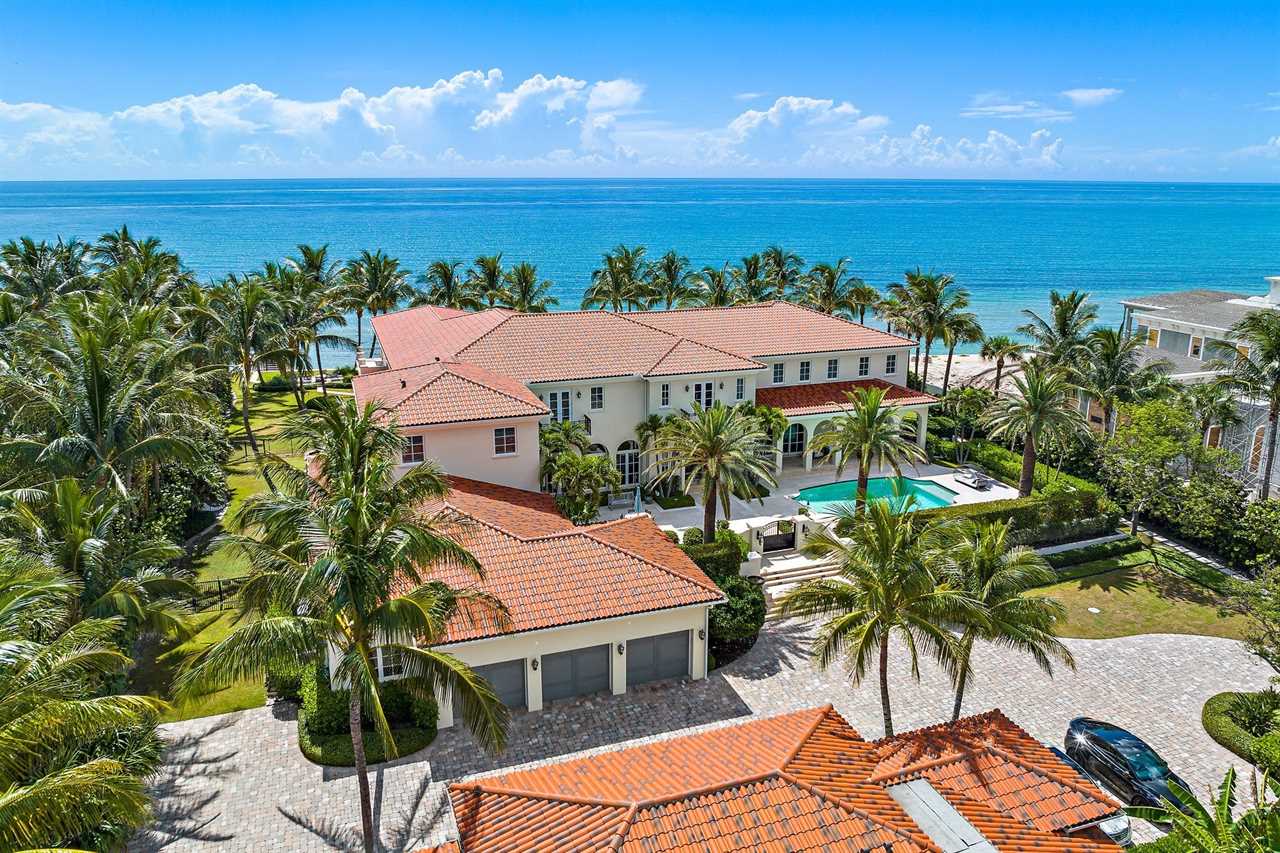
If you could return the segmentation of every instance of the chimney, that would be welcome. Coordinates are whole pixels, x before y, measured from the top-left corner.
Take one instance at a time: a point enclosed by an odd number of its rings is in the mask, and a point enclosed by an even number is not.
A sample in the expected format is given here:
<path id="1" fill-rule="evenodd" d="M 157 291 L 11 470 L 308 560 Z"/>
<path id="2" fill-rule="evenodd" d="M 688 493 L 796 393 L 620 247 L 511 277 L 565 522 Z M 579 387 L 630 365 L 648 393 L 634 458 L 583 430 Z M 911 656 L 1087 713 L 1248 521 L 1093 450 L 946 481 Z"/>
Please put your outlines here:
<path id="1" fill-rule="evenodd" d="M 1280 305 L 1280 275 L 1270 276 L 1265 278 L 1269 286 L 1267 301 L 1272 304 Z"/>

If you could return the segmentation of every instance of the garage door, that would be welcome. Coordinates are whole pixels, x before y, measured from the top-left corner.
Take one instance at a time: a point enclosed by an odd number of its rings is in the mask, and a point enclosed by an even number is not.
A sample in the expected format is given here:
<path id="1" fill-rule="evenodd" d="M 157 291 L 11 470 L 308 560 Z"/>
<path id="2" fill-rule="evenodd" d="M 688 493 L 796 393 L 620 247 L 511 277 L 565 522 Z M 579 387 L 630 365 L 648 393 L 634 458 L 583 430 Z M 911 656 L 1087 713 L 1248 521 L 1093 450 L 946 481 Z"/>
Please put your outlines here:
<path id="1" fill-rule="evenodd" d="M 489 665 L 474 667 L 474 671 L 489 682 L 501 701 L 510 709 L 522 709 L 526 707 L 525 675 L 525 659 L 519 659 Z M 460 709 L 455 699 L 455 715 Z"/>
<path id="2" fill-rule="evenodd" d="M 690 633 L 688 630 L 632 640 L 627 642 L 627 685 L 634 685 L 657 680 L 681 677 L 689 675 L 689 655 Z"/>
<path id="3" fill-rule="evenodd" d="M 610 690 L 609 645 L 601 645 L 543 656 L 542 661 L 543 700 L 550 701 Z"/>

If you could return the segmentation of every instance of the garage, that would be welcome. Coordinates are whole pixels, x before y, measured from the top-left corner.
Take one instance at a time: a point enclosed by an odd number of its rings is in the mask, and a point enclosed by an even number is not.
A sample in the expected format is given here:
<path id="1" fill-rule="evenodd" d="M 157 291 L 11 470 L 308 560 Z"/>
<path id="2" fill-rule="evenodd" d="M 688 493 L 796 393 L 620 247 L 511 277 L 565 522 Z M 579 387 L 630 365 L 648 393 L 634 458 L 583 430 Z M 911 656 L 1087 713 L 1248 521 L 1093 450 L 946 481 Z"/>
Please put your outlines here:
<path id="1" fill-rule="evenodd" d="M 474 667 L 474 671 L 489 682 L 500 700 L 509 708 L 513 710 L 526 708 L 525 659 L 518 659 L 498 663 Z M 455 698 L 455 715 L 461 709 Z"/>
<path id="2" fill-rule="evenodd" d="M 542 693 L 545 701 L 551 701 L 610 690 L 609 645 L 601 645 L 542 656 Z"/>
<path id="3" fill-rule="evenodd" d="M 638 638 L 627 642 L 627 686 L 665 679 L 684 677 L 689 674 L 690 630 Z"/>

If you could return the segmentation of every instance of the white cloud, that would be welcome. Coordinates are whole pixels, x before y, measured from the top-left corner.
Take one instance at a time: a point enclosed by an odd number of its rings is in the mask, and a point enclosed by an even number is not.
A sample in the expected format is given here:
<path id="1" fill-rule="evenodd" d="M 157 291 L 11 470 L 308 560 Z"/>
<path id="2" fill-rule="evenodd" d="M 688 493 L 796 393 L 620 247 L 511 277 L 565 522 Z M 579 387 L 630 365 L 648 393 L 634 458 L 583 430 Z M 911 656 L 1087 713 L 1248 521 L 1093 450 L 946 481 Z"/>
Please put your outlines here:
<path id="1" fill-rule="evenodd" d="M 376 95 L 350 87 L 329 98 L 306 101 L 287 97 L 251 82 L 221 90 L 184 95 L 104 113 L 33 103 L 0 103 L 0 178 L 218 177 L 320 175 L 648 175 L 850 173 L 1020 174 L 1059 169 L 1063 141 L 1042 130 L 1020 139 L 993 131 L 978 137 L 946 138 L 922 124 L 904 135 L 892 135 L 889 116 L 865 112 L 847 100 L 791 94 L 714 120 L 668 121 L 650 104 L 644 83 L 626 78 L 590 82 L 567 75 L 535 75 L 508 85 L 500 69 L 465 71 L 427 86 L 398 86 Z"/>
<path id="2" fill-rule="evenodd" d="M 1232 152 L 1231 156 L 1235 158 L 1259 158 L 1269 160 L 1280 159 L 1280 135 L 1269 138 L 1264 144 L 1253 145 L 1240 148 Z"/>
<path id="3" fill-rule="evenodd" d="M 1044 105 L 1034 100 L 1013 100 L 1004 94 L 997 92 L 985 92 L 973 96 L 969 105 L 961 110 L 960 115 L 965 118 L 996 119 L 1024 119 L 1045 122 L 1070 121 L 1074 116 L 1070 111 L 1062 110 Z"/>
<path id="4" fill-rule="evenodd" d="M 1071 101 L 1075 107 L 1088 107 L 1097 106 L 1114 100 L 1122 94 L 1124 90 L 1116 88 L 1075 88 L 1060 92 L 1061 96 Z"/>
<path id="5" fill-rule="evenodd" d="M 748 91 L 735 94 L 733 98 L 738 101 L 747 101 L 756 100 L 767 97 L 767 93 L 761 92 Z"/>

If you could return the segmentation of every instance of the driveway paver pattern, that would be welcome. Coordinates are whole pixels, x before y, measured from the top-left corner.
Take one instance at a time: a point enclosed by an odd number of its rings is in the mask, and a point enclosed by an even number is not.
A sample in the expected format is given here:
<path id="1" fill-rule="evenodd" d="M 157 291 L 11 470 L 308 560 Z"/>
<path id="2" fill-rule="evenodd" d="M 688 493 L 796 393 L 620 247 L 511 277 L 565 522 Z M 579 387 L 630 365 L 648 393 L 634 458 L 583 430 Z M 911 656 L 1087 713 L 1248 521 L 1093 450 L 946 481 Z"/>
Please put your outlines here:
<path id="1" fill-rule="evenodd" d="M 375 769 L 371 774 L 376 820 L 385 850 L 413 850 L 449 838 L 454 833 L 444 790 L 449 782 L 501 768 L 531 765 L 727 723 L 748 715 L 767 715 L 830 702 L 868 739 L 883 735 L 877 684 L 872 679 L 854 688 L 840 665 L 820 673 L 807 657 L 813 626 L 792 622 L 769 623 L 751 652 L 700 682 L 646 686 L 619 697 L 607 696 L 576 700 L 514 718 L 508 751 L 496 758 L 480 753 L 465 730 L 444 731 L 428 749 Z M 1212 741 L 1198 722 L 1203 701 L 1219 691 L 1265 688 L 1273 671 L 1234 640 L 1184 635 L 1145 635 L 1108 640 L 1066 640 L 1078 664 L 1075 673 L 1058 667 L 1051 680 L 1028 658 L 986 645 L 975 651 L 975 674 L 966 693 L 965 714 L 998 707 L 1038 739 L 1059 746 L 1069 719 L 1086 713 L 1128 727 L 1150 742 L 1201 795 L 1219 782 L 1228 765 L 1243 763 Z M 165 769 L 156 784 L 157 822 L 130 845 L 132 850 L 204 850 L 216 846 L 238 849 L 303 851 L 356 849 L 359 845 L 358 797 L 352 770 L 312 766 L 298 751 L 294 710 L 285 703 L 269 707 L 164 726 L 171 745 Z M 902 647 L 895 647 L 890 670 L 895 727 L 900 731 L 944 721 L 951 710 L 951 694 L 945 677 L 933 664 L 923 664 L 921 682 L 913 681 Z"/>

